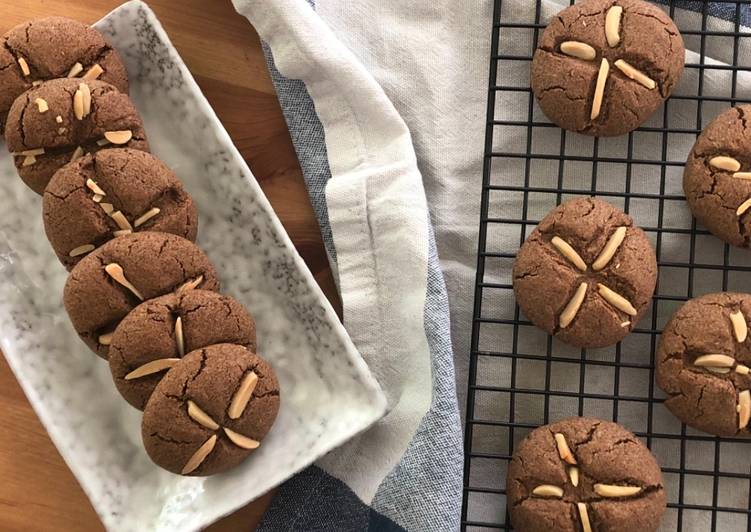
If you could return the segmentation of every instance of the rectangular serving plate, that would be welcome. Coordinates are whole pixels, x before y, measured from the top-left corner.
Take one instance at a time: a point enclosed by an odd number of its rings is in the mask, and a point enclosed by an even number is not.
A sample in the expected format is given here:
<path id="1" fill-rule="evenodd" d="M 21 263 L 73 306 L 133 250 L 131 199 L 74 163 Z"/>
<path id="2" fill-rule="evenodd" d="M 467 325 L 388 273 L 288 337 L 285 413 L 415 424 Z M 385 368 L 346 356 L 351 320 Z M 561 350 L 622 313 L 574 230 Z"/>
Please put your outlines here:
<path id="1" fill-rule="evenodd" d="M 199 243 L 217 268 L 224 292 L 235 297 L 249 309 L 257 321 L 259 353 L 269 360 L 279 375 L 282 400 L 278 420 L 259 449 L 235 471 L 205 479 L 176 476 L 153 465 L 144 451 L 140 436 L 140 414 L 117 395 L 106 363 L 88 351 L 72 329 L 61 302 L 66 273 L 56 259 L 44 235 L 40 198 L 20 182 L 7 149 L 0 152 L 0 343 L 11 368 L 50 435 L 108 529 L 120 531 L 200 529 L 268 491 L 378 420 L 386 411 L 385 397 L 278 220 L 257 182 L 147 4 L 133 0 L 116 9 L 95 25 L 122 55 L 131 79 L 131 95 L 142 116 L 153 152 L 178 174 L 199 209 Z"/>

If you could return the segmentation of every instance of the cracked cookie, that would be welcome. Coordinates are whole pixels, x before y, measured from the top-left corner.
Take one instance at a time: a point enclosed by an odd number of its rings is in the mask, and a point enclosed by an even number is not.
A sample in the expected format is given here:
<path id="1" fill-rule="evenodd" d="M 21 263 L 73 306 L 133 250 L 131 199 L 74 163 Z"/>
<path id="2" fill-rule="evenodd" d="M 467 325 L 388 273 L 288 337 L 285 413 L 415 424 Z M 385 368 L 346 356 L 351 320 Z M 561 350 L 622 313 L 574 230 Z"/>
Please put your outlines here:
<path id="1" fill-rule="evenodd" d="M 172 234 L 152 232 L 143 232 L 120 237 L 108 242 L 89 254 L 74 267 L 65 283 L 63 303 L 74 328 L 81 338 L 95 353 L 106 359 L 112 339 L 112 334 L 118 324 L 126 315 L 143 301 L 171 293 L 198 288 L 215 291 L 219 290 L 219 282 L 214 268 L 202 250 L 190 241 Z"/>
<path id="2" fill-rule="evenodd" d="M 14 156 L 16 168 L 23 181 L 38 194 L 42 193 L 55 172 L 63 166 L 89 152 L 95 152 L 109 146 L 127 147 L 149 152 L 141 118 L 129 97 L 104 81 L 67 78 L 47 81 L 25 92 L 15 100 L 8 114 L 5 131 L 6 145 Z"/>
<path id="3" fill-rule="evenodd" d="M 648 308 L 656 285 L 657 265 L 655 253 L 645 233 L 633 224 L 631 217 L 604 201 L 594 198 L 578 198 L 562 204 L 546 215 L 519 250 L 513 269 L 513 283 L 515 295 L 520 308 L 532 323 L 566 343 L 580 347 L 603 347 L 615 344 L 630 332 Z"/>
<path id="4" fill-rule="evenodd" d="M 279 409 L 279 384 L 272 368 L 261 357 L 244 347 L 231 344 L 219 344 L 191 352 L 170 370 L 156 387 L 144 410 L 142 425 L 142 437 L 146 451 L 154 463 L 171 472 L 184 475 L 205 476 L 222 472 L 237 466 L 255 449 L 270 430 Z"/>
<path id="5" fill-rule="evenodd" d="M 527 532 L 549 530 L 564 532 L 594 531 L 645 532 L 657 530 L 666 506 L 666 498 L 661 471 L 653 455 L 636 436 L 618 424 L 591 418 L 571 418 L 535 429 L 516 448 L 508 468 L 507 481 L 508 509 L 514 529 Z"/>
<path id="6" fill-rule="evenodd" d="M 672 317 L 663 330 L 657 352 L 656 383 L 668 396 L 664 404 L 678 419 L 695 428 L 719 436 L 751 436 L 748 425 L 751 417 L 751 379 L 749 375 L 751 363 L 751 344 L 748 338 L 748 322 L 751 315 L 751 295 L 736 293 L 716 293 L 702 296 L 686 302 Z"/>
<path id="7" fill-rule="evenodd" d="M 751 132 L 746 121 L 751 115 L 751 105 L 742 105 L 727 110 L 719 115 L 704 129 L 691 150 L 684 171 L 684 191 L 690 208 L 695 218 L 717 237 L 734 246 L 749 247 L 751 232 L 751 154 Z"/>
<path id="8" fill-rule="evenodd" d="M 168 295 L 143 302 L 127 315 L 115 329 L 109 350 L 109 363 L 115 385 L 123 397 L 133 406 L 142 410 L 153 391 L 168 369 L 175 365 L 186 353 L 212 345 L 223 343 L 237 344 L 256 352 L 255 322 L 242 305 L 231 297 L 210 291 L 196 289 Z"/>
<path id="9" fill-rule="evenodd" d="M 155 231 L 175 234 L 192 241 L 196 239 L 198 220 L 196 209 L 192 199 L 173 172 L 154 156 L 142 151 L 124 148 L 103 150 L 80 158 L 57 171 L 45 190 L 43 200 L 43 215 L 45 232 L 58 258 L 69 270 L 87 254 L 104 243 L 118 236 L 140 231 Z"/>
<path id="10" fill-rule="evenodd" d="M 101 80 L 110 83 L 123 93 L 128 93 L 128 74 L 119 55 L 97 30 L 81 22 L 61 17 L 47 17 L 26 22 L 11 29 L 3 35 L 0 50 L 0 132 L 2 132 L 8 112 L 15 99 L 25 91 L 43 81 L 65 77 Z"/>
<path id="11" fill-rule="evenodd" d="M 683 40 L 672 20 L 660 8 L 641 0 L 587 0 L 576 4 L 562 11 L 550 22 L 542 36 L 534 55 L 531 70 L 531 87 L 541 108 L 549 119 L 562 128 L 592 136 L 617 136 L 633 130 L 646 121 L 670 94 L 682 75 L 685 55 Z"/>

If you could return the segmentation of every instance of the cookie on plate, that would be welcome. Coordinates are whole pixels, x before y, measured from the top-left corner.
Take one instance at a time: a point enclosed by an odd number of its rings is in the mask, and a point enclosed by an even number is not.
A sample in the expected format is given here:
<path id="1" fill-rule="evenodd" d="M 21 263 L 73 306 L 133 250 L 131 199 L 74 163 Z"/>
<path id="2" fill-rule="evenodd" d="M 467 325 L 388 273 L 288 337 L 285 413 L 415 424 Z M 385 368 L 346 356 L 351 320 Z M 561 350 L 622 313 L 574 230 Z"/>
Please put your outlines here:
<path id="1" fill-rule="evenodd" d="M 172 234 L 152 232 L 142 232 L 120 237 L 110 241 L 89 254 L 74 267 L 65 284 L 63 299 L 64 305 L 75 330 L 86 344 L 101 357 L 106 358 L 115 328 L 126 315 L 143 301 L 178 291 L 196 288 L 218 291 L 219 282 L 214 268 L 202 250 L 190 241 Z"/>
<path id="2" fill-rule="evenodd" d="M 684 45 L 681 35 L 672 20 L 660 8 L 641 0 L 585 0 L 565 9 L 552 19 L 541 37 L 533 58 L 531 73 L 532 89 L 542 110 L 549 119 L 564 129 L 595 136 L 617 136 L 633 130 L 646 121 L 670 94 L 682 75 L 684 64 Z"/>
<path id="3" fill-rule="evenodd" d="M 63 17 L 47 17 L 26 22 L 11 29 L 3 35 L 0 47 L 0 132 L 2 132 L 7 114 L 14 100 L 25 91 L 42 81 L 68 77 L 96 79 L 110 83 L 123 93 L 128 93 L 128 75 L 119 54 L 97 30 L 83 23 Z"/>
<path id="4" fill-rule="evenodd" d="M 177 474 L 196 476 L 212 475 L 235 467 L 248 457 L 270 430 L 280 406 L 279 384 L 272 368 L 261 357 L 244 347 L 231 344 L 217 344 L 188 354 L 166 374 L 156 387 L 145 408 L 142 424 L 142 437 L 147 454 L 160 467 Z"/>
<path id="5" fill-rule="evenodd" d="M 751 115 L 751 105 L 741 105 L 721 113 L 704 129 L 691 150 L 684 172 L 684 191 L 690 208 L 695 218 L 717 237 L 734 246 L 749 247 L 751 234 L 751 130 L 746 124 Z"/>
<path id="6" fill-rule="evenodd" d="M 149 150 L 141 118 L 129 97 L 104 81 L 67 78 L 47 81 L 25 92 L 15 100 L 8 114 L 5 131 L 5 137 L 8 149 L 14 154 L 16 167 L 23 181 L 37 193 L 42 194 L 47 184 L 57 170 L 86 153 L 94 152 L 109 146 L 127 147 L 145 151 Z"/>
<path id="7" fill-rule="evenodd" d="M 45 190 L 43 200 L 43 215 L 45 232 L 59 260 L 69 269 L 95 248 L 125 232 L 154 231 L 175 234 L 192 241 L 196 239 L 198 220 L 196 209 L 192 199 L 173 172 L 154 156 L 142 151 L 124 148 L 102 150 L 80 158 L 57 171 Z"/>
<path id="8" fill-rule="evenodd" d="M 578 198 L 564 203 L 553 210 L 543 219 L 519 250 L 513 269 L 513 284 L 517 302 L 528 319 L 537 326 L 567 343 L 579 347 L 603 347 L 617 343 L 633 329 L 650 304 L 657 280 L 657 265 L 655 253 L 645 233 L 634 225 L 632 218 L 605 201 L 593 198 Z"/>
<path id="9" fill-rule="evenodd" d="M 185 353 L 219 343 L 237 344 L 256 352 L 256 339 L 255 322 L 244 307 L 232 297 L 205 290 L 196 289 L 160 297 L 143 302 L 127 315 L 115 329 L 109 350 L 109 363 L 115 385 L 123 397 L 133 406 L 142 410 L 153 391 L 168 369 L 175 365 Z"/>
<path id="10" fill-rule="evenodd" d="M 607 530 L 623 532 L 648 532 L 657 530 L 666 506 L 666 497 L 661 471 L 657 461 L 644 444 L 633 434 L 618 424 L 591 418 L 571 418 L 535 429 L 517 447 L 508 468 L 507 481 L 508 509 L 514 529 L 522 531 L 548 531 L 575 532 L 591 530 Z"/>
<path id="11" fill-rule="evenodd" d="M 751 365 L 751 343 L 748 338 L 748 323 L 751 316 L 751 295 L 738 293 L 716 293 L 702 296 L 686 302 L 672 317 L 662 332 L 656 359 L 656 380 L 659 387 L 668 395 L 664 405 L 680 420 L 697 429 L 719 436 L 751 436 L 748 425 L 751 414 L 751 379 L 749 373 Z"/>

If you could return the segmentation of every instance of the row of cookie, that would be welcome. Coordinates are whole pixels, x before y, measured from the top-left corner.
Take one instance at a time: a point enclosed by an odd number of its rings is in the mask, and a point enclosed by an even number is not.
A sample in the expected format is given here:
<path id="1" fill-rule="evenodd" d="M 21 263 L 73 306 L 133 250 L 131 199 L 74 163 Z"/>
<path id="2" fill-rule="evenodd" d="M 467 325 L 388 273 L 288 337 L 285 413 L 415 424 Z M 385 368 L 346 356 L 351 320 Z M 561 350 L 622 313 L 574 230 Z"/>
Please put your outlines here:
<path id="1" fill-rule="evenodd" d="M 141 118 L 125 92 L 97 78 L 119 81 L 119 88 L 127 88 L 127 76 L 118 56 L 97 31 L 68 19 L 52 18 L 29 22 L 6 33 L 4 52 L 14 59 L 0 74 L 0 84 L 20 93 L 9 107 L 0 100 L 0 117 L 5 118 L 5 137 L 23 181 L 43 197 L 44 228 L 58 258 L 70 272 L 64 291 L 64 305 L 77 332 L 92 350 L 109 361 L 116 388 L 131 405 L 144 410 L 142 437 L 149 456 L 159 465 L 178 474 L 209 475 L 234 467 L 256 448 L 273 423 L 279 407 L 279 388 L 273 369 L 255 353 L 255 321 L 236 300 L 220 294 L 216 272 L 206 256 L 194 243 L 198 223 L 195 205 L 175 175 L 149 152 Z M 51 58 L 49 46 L 57 42 L 64 50 Z M 51 79 L 63 72 L 67 72 L 65 79 Z"/>

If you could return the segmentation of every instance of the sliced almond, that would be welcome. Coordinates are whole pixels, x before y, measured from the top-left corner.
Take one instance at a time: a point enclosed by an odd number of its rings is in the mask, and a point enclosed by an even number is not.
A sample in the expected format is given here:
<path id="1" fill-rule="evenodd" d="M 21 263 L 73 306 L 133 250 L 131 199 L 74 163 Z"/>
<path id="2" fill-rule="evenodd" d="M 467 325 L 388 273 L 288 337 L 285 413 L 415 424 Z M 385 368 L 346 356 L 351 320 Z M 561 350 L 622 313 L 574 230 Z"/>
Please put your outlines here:
<path id="1" fill-rule="evenodd" d="M 119 237 L 128 235 L 132 234 L 132 231 L 127 229 L 123 229 L 125 230 L 117 230 L 112 233 L 114 237 Z"/>
<path id="2" fill-rule="evenodd" d="M 203 275 L 199 275 L 199 276 L 192 280 L 186 282 L 179 286 L 175 291 L 177 293 L 188 290 L 191 290 L 196 288 L 202 283 L 204 279 Z"/>
<path id="3" fill-rule="evenodd" d="M 619 325 L 623 328 L 629 327 L 631 325 L 631 321 L 625 321 L 623 322 Z"/>
<path id="4" fill-rule="evenodd" d="M 136 228 L 143 224 L 152 218 L 156 216 L 161 212 L 159 208 L 155 207 L 150 209 L 143 214 L 134 221 L 134 225 Z"/>
<path id="5" fill-rule="evenodd" d="M 646 88 L 652 90 L 656 88 L 656 82 L 645 74 L 620 58 L 614 64 L 621 72 L 629 78 L 637 82 Z"/>
<path id="6" fill-rule="evenodd" d="M 132 138 L 132 131 L 128 130 L 123 130 L 119 131 L 108 131 L 104 133 L 104 137 L 113 144 L 120 145 L 128 143 Z"/>
<path id="7" fill-rule="evenodd" d="M 592 265 L 593 271 L 600 271 L 609 263 L 626 237 L 627 231 L 627 227 L 618 227 L 608 241 L 600 254 Z"/>
<path id="8" fill-rule="evenodd" d="M 102 196 L 106 196 L 106 192 L 100 187 L 98 185 L 93 179 L 89 178 L 86 182 L 86 186 L 94 193 Z"/>
<path id="9" fill-rule="evenodd" d="M 178 316 L 175 321 L 174 331 L 177 348 L 181 358 L 185 355 L 184 338 L 182 320 L 180 316 Z"/>
<path id="10" fill-rule="evenodd" d="M 594 48 L 588 44 L 577 41 L 567 41 L 560 44 L 560 51 L 566 55 L 590 61 L 595 59 L 596 55 L 596 52 Z"/>
<path id="11" fill-rule="evenodd" d="M 85 244 L 72 249 L 69 253 L 69 257 L 75 257 L 86 254 L 94 250 L 95 246 L 92 244 Z"/>
<path id="12" fill-rule="evenodd" d="M 586 264 L 581 257 L 570 244 L 558 236 L 554 236 L 551 240 L 551 244 L 568 260 L 581 271 L 586 271 Z"/>
<path id="13" fill-rule="evenodd" d="M 94 64 L 82 77 L 89 80 L 97 79 L 104 71 L 102 67 L 98 64 Z"/>
<path id="14" fill-rule="evenodd" d="M 61 115 L 57 115 L 55 119 L 58 124 L 59 124 L 63 123 L 63 119 Z"/>
<path id="15" fill-rule="evenodd" d="M 76 160 L 80 158 L 84 155 L 84 151 L 82 147 L 78 146 L 74 151 L 71 156 L 70 162 L 76 161 Z"/>
<path id="16" fill-rule="evenodd" d="M 727 156 L 716 156 L 709 160 L 709 165 L 717 169 L 731 172 L 735 172 L 739 171 L 741 167 L 741 163 L 735 159 L 731 157 Z"/>
<path id="17" fill-rule="evenodd" d="M 32 149 L 19 152 L 15 152 L 11 155 L 18 156 L 36 156 L 41 155 L 45 153 L 45 148 L 34 148 L 36 149 Z"/>
<path id="18" fill-rule="evenodd" d="M 597 495 L 608 498 L 616 498 L 633 496 L 642 491 L 642 488 L 638 486 L 627 486 L 603 484 L 596 483 L 598 484 L 594 484 L 594 490 Z"/>
<path id="19" fill-rule="evenodd" d="M 84 116 L 84 111 L 83 94 L 79 87 L 74 94 L 73 101 L 73 106 L 74 114 L 77 120 L 83 120 Z"/>
<path id="20" fill-rule="evenodd" d="M 36 156 L 30 155 L 25 157 L 22 163 L 23 168 L 24 167 L 32 165 L 36 162 Z"/>
<path id="21" fill-rule="evenodd" d="M 60 134 L 61 135 L 65 133 L 67 129 L 65 127 L 62 127 L 58 128 L 58 134 Z"/>
<path id="22" fill-rule="evenodd" d="M 174 366 L 181 359 L 175 358 L 164 358 L 151 361 L 139 367 L 125 375 L 124 380 L 131 380 L 168 370 Z"/>
<path id="23" fill-rule="evenodd" d="M 578 467 L 574 466 L 569 466 L 567 469 L 568 473 L 571 483 L 574 487 L 577 487 L 579 483 L 579 471 Z"/>
<path id="24" fill-rule="evenodd" d="M 110 214 L 110 217 L 114 220 L 121 230 L 127 230 L 132 231 L 133 228 L 130 223 L 122 212 L 118 210 Z"/>
<path id="25" fill-rule="evenodd" d="M 105 197 L 100 194 L 95 194 L 92 196 L 92 200 L 96 203 L 99 203 Z"/>
<path id="26" fill-rule="evenodd" d="M 620 42 L 620 28 L 623 9 L 621 6 L 613 6 L 607 12 L 605 20 L 605 31 L 606 39 L 610 47 L 616 47 Z"/>
<path id="27" fill-rule="evenodd" d="M 746 212 L 751 206 L 751 198 L 749 198 L 741 204 L 738 208 L 736 212 L 737 215 L 740 216 Z"/>
<path id="28" fill-rule="evenodd" d="M 561 433 L 555 433 L 554 438 L 556 442 L 557 448 L 560 458 L 566 462 L 571 465 L 577 465 L 577 462 L 570 449 L 564 435 Z"/>
<path id="29" fill-rule="evenodd" d="M 114 280 L 129 290 L 141 300 L 144 300 L 144 298 L 134 285 L 125 277 L 123 269 L 118 263 L 110 263 L 105 266 L 105 272 Z"/>
<path id="30" fill-rule="evenodd" d="M 83 70 L 83 66 L 79 61 L 72 66 L 67 75 L 68 78 L 77 77 Z"/>
<path id="31" fill-rule="evenodd" d="M 83 117 L 85 117 L 89 115 L 91 111 L 91 101 L 92 103 L 90 88 L 86 83 L 79 84 L 79 89 L 82 95 Z"/>
<path id="32" fill-rule="evenodd" d="M 583 532 L 592 532 L 591 524 L 589 519 L 587 507 L 585 503 L 577 502 L 577 507 L 582 527 Z"/>
<path id="33" fill-rule="evenodd" d="M 706 367 L 705 369 L 711 372 L 718 374 L 726 374 L 730 373 L 731 369 L 730 368 L 710 367 Z"/>
<path id="34" fill-rule="evenodd" d="M 40 80 L 35 80 L 33 81 L 32 82 L 32 86 L 36 87 L 42 84 L 42 81 Z"/>
<path id="35" fill-rule="evenodd" d="M 747 390 L 739 392 L 738 401 L 739 429 L 743 429 L 747 427 L 751 418 L 751 391 Z"/>
<path id="36" fill-rule="evenodd" d="M 114 210 L 114 206 L 110 203 L 105 203 L 100 203 L 100 207 L 103 209 L 106 214 L 111 214 Z"/>
<path id="37" fill-rule="evenodd" d="M 19 65 L 24 76 L 28 77 L 30 74 L 30 69 L 27 62 L 23 57 L 19 57 L 17 61 Z"/>
<path id="38" fill-rule="evenodd" d="M 47 102 L 47 101 L 42 98 L 37 98 L 36 97 L 35 102 L 38 108 L 39 113 L 44 113 L 48 111 L 49 110 L 49 106 Z"/>
<path id="39" fill-rule="evenodd" d="M 740 364 L 736 366 L 735 371 L 737 373 L 743 375 L 748 375 L 751 370 L 748 366 Z"/>
<path id="40" fill-rule="evenodd" d="M 629 301 L 619 294 L 602 284 L 598 283 L 598 292 L 610 305 L 623 312 L 631 316 L 637 315 L 637 311 Z"/>
<path id="41" fill-rule="evenodd" d="M 736 361 L 733 357 L 722 354 L 707 354 L 697 357 L 694 361 L 694 366 L 704 367 L 727 368 L 732 368 Z"/>
<path id="42" fill-rule="evenodd" d="M 740 310 L 733 312 L 729 315 L 732 325 L 735 337 L 738 343 L 742 343 L 746 340 L 748 331 L 747 323 L 745 318 L 742 312 Z"/>
<path id="43" fill-rule="evenodd" d="M 591 120 L 595 120 L 600 115 L 604 94 L 605 87 L 610 67 L 607 59 L 603 58 L 600 67 L 596 84 L 590 118 Z"/>
<path id="44" fill-rule="evenodd" d="M 222 427 L 224 431 L 228 437 L 233 443 L 242 448 L 251 450 L 259 447 L 260 442 L 238 433 L 226 427 Z"/>
<path id="45" fill-rule="evenodd" d="M 188 400 L 188 410 L 187 410 L 189 417 L 198 423 L 207 428 L 211 430 L 217 430 L 220 426 L 192 400 Z"/>
<path id="46" fill-rule="evenodd" d="M 582 282 L 577 289 L 575 293 L 561 313 L 559 319 L 559 325 L 561 329 L 568 327 L 574 319 L 578 312 L 585 298 L 587 292 L 588 286 L 587 282 Z"/>
<path id="47" fill-rule="evenodd" d="M 242 415 L 254 391 L 258 381 L 258 377 L 256 373 L 252 372 L 248 372 L 243 378 L 240 385 L 234 394 L 229 407 L 228 408 L 228 415 L 230 419 L 237 419 Z"/>
<path id="48" fill-rule="evenodd" d="M 751 180 L 751 172 L 736 172 L 733 174 L 733 178 L 741 179 L 746 180 Z"/>
<path id="49" fill-rule="evenodd" d="M 217 440 L 217 435 L 214 434 L 193 454 L 184 467 L 181 472 L 181 474 L 185 475 L 189 474 L 199 467 L 204 460 L 212 452 Z"/>
<path id="50" fill-rule="evenodd" d="M 110 345 L 113 337 L 114 332 L 109 332 L 111 333 L 106 333 L 99 336 L 98 339 L 98 343 L 102 345 Z"/>
<path id="51" fill-rule="evenodd" d="M 554 485 L 550 485 L 544 484 L 534 488 L 532 491 L 532 494 L 540 497 L 549 497 L 562 498 L 564 493 L 563 489 Z"/>

